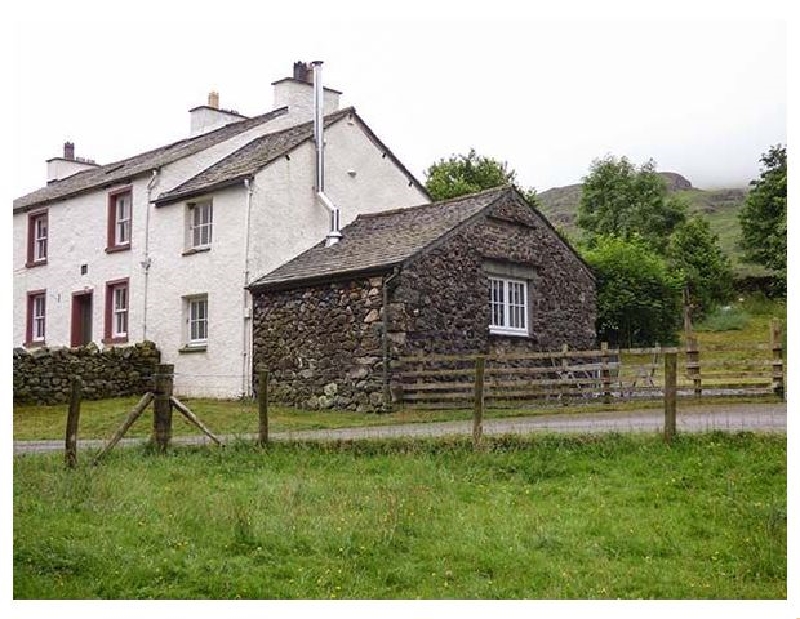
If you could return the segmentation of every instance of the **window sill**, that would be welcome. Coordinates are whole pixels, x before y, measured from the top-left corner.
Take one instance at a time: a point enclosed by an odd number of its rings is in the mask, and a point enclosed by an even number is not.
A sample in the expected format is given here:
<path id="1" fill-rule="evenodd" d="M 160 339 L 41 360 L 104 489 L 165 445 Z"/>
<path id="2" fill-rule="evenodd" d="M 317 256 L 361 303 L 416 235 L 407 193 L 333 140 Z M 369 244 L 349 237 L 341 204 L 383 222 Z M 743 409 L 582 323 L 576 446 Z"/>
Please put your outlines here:
<path id="1" fill-rule="evenodd" d="M 25 348 L 45 348 L 47 343 L 43 340 L 40 341 L 36 341 L 26 342 L 25 344 Z"/>
<path id="2" fill-rule="evenodd" d="M 211 249 L 210 245 L 205 247 L 192 248 L 185 250 L 182 254 L 182 256 L 187 256 L 196 254 L 200 253 L 209 252 Z"/>
<path id="3" fill-rule="evenodd" d="M 490 335 L 506 336 L 513 337 L 517 337 L 526 338 L 531 337 L 527 331 L 510 330 L 501 328 L 496 328 L 490 327 L 489 330 Z"/>
<path id="4" fill-rule="evenodd" d="M 178 349 L 178 354 L 184 354 L 199 353 L 206 352 L 208 346 L 204 344 L 205 345 L 185 346 Z"/>
<path id="5" fill-rule="evenodd" d="M 128 342 L 128 337 L 127 336 L 123 337 L 118 337 L 104 338 L 101 340 L 103 344 L 111 345 L 116 344 L 122 344 Z"/>
<path id="6" fill-rule="evenodd" d="M 111 246 L 106 248 L 105 251 L 107 254 L 121 252 L 130 250 L 131 248 L 130 243 L 125 245 Z"/>
<path id="7" fill-rule="evenodd" d="M 32 268 L 36 267 L 45 266 L 47 263 L 47 259 L 43 259 L 38 261 L 28 262 L 25 263 L 26 268 Z"/>

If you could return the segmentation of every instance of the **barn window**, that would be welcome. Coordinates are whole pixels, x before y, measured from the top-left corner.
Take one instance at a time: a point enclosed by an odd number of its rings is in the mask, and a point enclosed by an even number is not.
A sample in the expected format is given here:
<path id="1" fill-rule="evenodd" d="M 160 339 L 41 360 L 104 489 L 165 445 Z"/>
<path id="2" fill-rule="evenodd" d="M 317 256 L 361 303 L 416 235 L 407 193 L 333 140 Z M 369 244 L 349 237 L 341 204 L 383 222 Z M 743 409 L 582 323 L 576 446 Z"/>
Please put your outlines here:
<path id="1" fill-rule="evenodd" d="M 528 304 L 527 285 L 526 281 L 491 277 L 490 282 L 490 323 L 489 328 L 491 333 L 524 336 L 528 335 Z"/>

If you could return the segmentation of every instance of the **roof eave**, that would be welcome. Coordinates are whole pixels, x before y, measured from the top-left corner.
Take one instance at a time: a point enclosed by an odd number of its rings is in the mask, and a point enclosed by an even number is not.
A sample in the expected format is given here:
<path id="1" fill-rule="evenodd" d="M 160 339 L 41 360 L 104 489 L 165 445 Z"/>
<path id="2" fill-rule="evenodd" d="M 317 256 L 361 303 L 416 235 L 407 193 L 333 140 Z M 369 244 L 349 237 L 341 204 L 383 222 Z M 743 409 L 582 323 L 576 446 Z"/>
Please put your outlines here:
<path id="1" fill-rule="evenodd" d="M 291 279 L 259 283 L 258 280 L 250 284 L 247 288 L 252 294 L 256 293 L 273 291 L 286 290 L 334 282 L 351 279 L 358 277 L 383 273 L 392 269 L 405 263 L 406 259 L 403 259 L 384 264 L 372 266 L 360 269 L 345 271 L 341 271 L 325 275 L 314 275 Z"/>
<path id="2" fill-rule="evenodd" d="M 216 191 L 234 186 L 238 184 L 246 178 L 251 178 L 252 174 L 242 174 L 230 179 L 227 179 L 211 185 L 172 195 L 167 195 L 158 198 L 152 202 L 157 208 L 203 195 Z"/>

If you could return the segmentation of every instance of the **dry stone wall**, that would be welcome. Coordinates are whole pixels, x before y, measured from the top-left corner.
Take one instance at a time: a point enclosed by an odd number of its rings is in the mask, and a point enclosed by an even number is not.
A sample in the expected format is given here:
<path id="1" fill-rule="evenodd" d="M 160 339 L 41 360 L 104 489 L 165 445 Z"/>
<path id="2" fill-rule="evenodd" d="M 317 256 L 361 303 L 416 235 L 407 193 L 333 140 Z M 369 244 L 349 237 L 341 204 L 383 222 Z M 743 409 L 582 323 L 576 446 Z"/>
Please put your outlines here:
<path id="1" fill-rule="evenodd" d="M 142 394 L 152 388 L 151 377 L 155 368 L 160 362 L 160 352 L 152 342 L 146 341 L 130 346 L 109 348 L 101 350 L 92 344 L 78 348 L 35 349 L 31 352 L 21 348 L 15 348 L 13 352 L 13 380 L 14 402 L 51 404 L 69 401 L 71 376 L 79 375 L 83 382 L 82 398 L 93 399 Z"/>
<path id="2" fill-rule="evenodd" d="M 312 286 L 291 290 L 259 292 L 254 297 L 254 376 L 262 364 L 268 369 L 269 400 L 313 409 L 344 408 L 355 410 L 373 410 L 382 406 L 382 276 L 374 276 Z"/>

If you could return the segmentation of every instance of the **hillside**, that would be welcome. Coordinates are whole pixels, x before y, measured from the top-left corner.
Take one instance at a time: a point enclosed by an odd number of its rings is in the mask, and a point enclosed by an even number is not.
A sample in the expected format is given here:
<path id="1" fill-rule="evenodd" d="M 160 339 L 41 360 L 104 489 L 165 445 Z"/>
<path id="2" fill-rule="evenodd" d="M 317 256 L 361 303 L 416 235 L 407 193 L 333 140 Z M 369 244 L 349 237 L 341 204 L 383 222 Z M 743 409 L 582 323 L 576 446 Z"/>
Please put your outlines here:
<path id="1" fill-rule="evenodd" d="M 689 204 L 689 213 L 700 213 L 708 219 L 712 228 L 719 236 L 722 247 L 731 258 L 735 273 L 740 276 L 765 274 L 762 268 L 741 262 L 741 252 L 736 246 L 740 233 L 737 215 L 744 202 L 748 188 L 732 188 L 712 190 L 704 190 L 693 187 L 689 181 L 679 173 L 663 172 L 658 174 L 665 179 L 669 191 L 685 198 Z M 583 185 L 579 183 L 563 187 L 555 188 L 536 194 L 542 210 L 554 225 L 564 229 L 571 237 L 580 238 L 580 232 L 575 223 Z"/>

